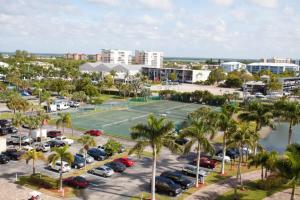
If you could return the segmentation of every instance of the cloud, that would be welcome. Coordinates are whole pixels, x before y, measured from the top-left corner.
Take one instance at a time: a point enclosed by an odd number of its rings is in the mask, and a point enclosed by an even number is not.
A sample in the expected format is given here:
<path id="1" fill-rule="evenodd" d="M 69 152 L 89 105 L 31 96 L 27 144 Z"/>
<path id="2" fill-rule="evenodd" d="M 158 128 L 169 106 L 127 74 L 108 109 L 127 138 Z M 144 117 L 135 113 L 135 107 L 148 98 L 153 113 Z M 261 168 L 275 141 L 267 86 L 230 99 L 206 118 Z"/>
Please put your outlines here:
<path id="1" fill-rule="evenodd" d="M 267 8 L 276 8 L 278 5 L 278 0 L 250 0 L 251 2 L 259 6 Z"/>
<path id="2" fill-rule="evenodd" d="M 236 10 L 231 11 L 231 14 L 234 18 L 235 19 L 240 22 L 244 22 L 247 18 L 247 15 L 245 11 L 238 9 L 234 9 Z"/>
<path id="3" fill-rule="evenodd" d="M 108 5 L 111 6 L 116 6 L 120 5 L 121 1 L 119 0 L 86 0 L 89 2 L 95 3 Z"/>
<path id="4" fill-rule="evenodd" d="M 173 5 L 171 1 L 172 0 L 138 0 L 142 5 L 148 8 L 153 9 L 170 10 L 172 9 Z M 135 2 L 136 2 L 136 0 L 132 0 Z"/>
<path id="5" fill-rule="evenodd" d="M 223 6 L 231 6 L 233 4 L 234 0 L 214 0 L 212 1 L 218 5 Z"/>
<path id="6" fill-rule="evenodd" d="M 152 25 L 157 23 L 157 20 L 153 17 L 152 17 L 149 15 L 145 14 L 144 16 L 143 14 L 142 21 L 143 23 L 147 24 L 151 24 Z"/>

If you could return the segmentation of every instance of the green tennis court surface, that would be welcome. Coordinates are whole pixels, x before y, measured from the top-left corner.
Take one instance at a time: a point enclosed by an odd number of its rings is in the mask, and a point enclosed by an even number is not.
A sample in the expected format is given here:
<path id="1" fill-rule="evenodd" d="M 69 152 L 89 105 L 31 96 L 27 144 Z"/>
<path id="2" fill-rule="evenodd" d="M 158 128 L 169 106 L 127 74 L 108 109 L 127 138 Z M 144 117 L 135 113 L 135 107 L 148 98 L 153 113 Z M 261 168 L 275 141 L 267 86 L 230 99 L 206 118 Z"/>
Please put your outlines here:
<path id="1" fill-rule="evenodd" d="M 166 116 L 167 119 L 173 121 L 176 127 L 180 126 L 180 125 L 186 118 L 189 113 L 202 106 L 198 104 L 190 104 L 171 101 L 160 100 L 156 100 L 145 103 L 141 105 L 133 104 L 128 104 L 129 107 L 118 110 L 109 110 L 95 111 L 76 113 L 72 113 L 73 127 L 85 130 L 92 129 L 102 129 L 107 134 L 115 135 L 125 137 L 129 137 L 130 132 L 129 128 L 139 123 L 145 123 L 146 119 L 149 114 L 153 114 L 157 116 Z"/>

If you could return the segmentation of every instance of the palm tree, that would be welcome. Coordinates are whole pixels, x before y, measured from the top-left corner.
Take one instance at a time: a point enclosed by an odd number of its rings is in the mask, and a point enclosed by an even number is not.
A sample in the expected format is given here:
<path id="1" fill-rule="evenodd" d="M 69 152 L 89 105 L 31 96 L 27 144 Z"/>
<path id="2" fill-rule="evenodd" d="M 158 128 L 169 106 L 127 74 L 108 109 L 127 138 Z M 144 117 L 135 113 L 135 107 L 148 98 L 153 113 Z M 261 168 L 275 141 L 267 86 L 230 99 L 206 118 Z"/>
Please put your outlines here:
<path id="1" fill-rule="evenodd" d="M 110 73 L 111 77 L 112 75 L 113 85 L 114 83 L 115 76 L 117 76 L 117 74 L 116 70 L 111 70 Z"/>
<path id="2" fill-rule="evenodd" d="M 264 126 L 268 126 L 273 127 L 273 115 L 271 111 L 271 105 L 262 103 L 257 101 L 251 101 L 247 107 L 246 106 L 246 110 L 239 115 L 239 118 L 244 121 L 255 121 L 256 123 L 256 127 L 255 129 L 256 133 Z M 255 142 L 254 149 L 254 155 L 256 155 L 257 151 L 257 142 Z"/>
<path id="3" fill-rule="evenodd" d="M 24 117 L 23 117 L 22 113 L 18 112 L 19 113 L 15 113 L 14 116 L 12 120 L 12 124 L 18 129 L 22 126 L 24 121 Z M 19 135 L 19 147 L 21 150 L 22 140 L 21 142 L 22 138 L 22 135 L 20 131 L 18 131 Z"/>
<path id="4" fill-rule="evenodd" d="M 294 101 L 291 101 L 283 100 L 275 103 L 275 110 L 276 110 L 278 115 L 282 118 L 289 123 L 288 136 L 288 144 L 289 146 L 292 142 L 293 127 L 300 123 L 300 105 L 298 102 Z"/>
<path id="5" fill-rule="evenodd" d="M 230 104 L 223 105 L 222 108 L 220 113 L 218 113 L 218 118 L 217 116 L 218 121 L 218 125 L 221 131 L 223 131 L 223 156 L 221 170 L 221 171 L 222 176 L 225 172 L 225 162 L 226 148 L 227 140 L 230 136 L 230 134 L 229 130 L 236 122 L 232 119 L 232 115 L 236 112 L 236 107 Z"/>
<path id="6" fill-rule="evenodd" d="M 96 142 L 93 136 L 92 138 L 90 135 L 85 135 L 81 136 L 78 140 L 78 141 L 81 145 L 82 143 L 82 148 L 79 150 L 82 152 L 84 152 L 85 158 L 85 165 L 86 167 L 86 162 L 87 152 L 90 147 L 92 147 L 96 146 Z"/>
<path id="7" fill-rule="evenodd" d="M 287 147 L 287 149 L 285 155 L 277 161 L 276 166 L 276 168 L 280 175 L 288 179 L 289 180 L 288 184 L 292 186 L 291 200 L 295 200 L 295 190 L 296 186 L 300 181 L 300 145 L 298 144 L 292 144 Z"/>
<path id="8" fill-rule="evenodd" d="M 70 127 L 72 128 L 72 134 L 73 136 L 73 131 L 72 121 L 70 113 L 59 113 L 58 115 L 59 117 L 56 122 L 56 124 L 57 128 L 61 126 L 62 126 L 62 129 L 64 135 L 64 130 L 65 126 Z"/>
<path id="9" fill-rule="evenodd" d="M 26 164 L 28 164 L 31 159 L 32 161 L 32 167 L 33 173 L 34 175 L 36 171 L 35 168 L 35 163 L 38 159 L 39 160 L 45 161 L 45 158 L 43 152 L 39 152 L 34 149 L 28 151 L 21 157 L 26 160 Z"/>
<path id="10" fill-rule="evenodd" d="M 248 165 L 248 167 L 255 166 L 257 168 L 259 166 L 261 166 L 261 180 L 264 180 L 264 169 L 267 158 L 267 152 L 265 151 L 261 151 L 255 155 L 251 156 L 250 161 Z"/>
<path id="11" fill-rule="evenodd" d="M 247 123 L 243 122 L 241 123 L 240 123 L 235 127 L 234 127 L 229 131 L 232 131 L 232 134 L 228 142 L 228 146 L 237 147 L 239 151 L 238 169 L 237 171 L 236 180 L 235 190 L 234 191 L 235 199 L 239 199 L 237 197 L 237 189 L 238 181 L 243 189 L 243 183 L 241 173 L 241 158 L 243 147 L 246 145 L 251 145 L 251 136 L 252 132 L 255 132 L 255 125 L 248 122 Z"/>
<path id="12" fill-rule="evenodd" d="M 133 148 L 129 152 L 129 154 L 136 153 L 140 155 L 147 146 L 150 146 L 152 150 L 152 157 L 153 161 L 152 170 L 152 176 L 151 189 L 152 199 L 155 199 L 155 187 L 156 167 L 157 157 L 161 151 L 163 147 L 166 147 L 173 152 L 180 152 L 180 147 L 175 142 L 175 138 L 173 134 L 174 126 L 172 122 L 164 120 L 166 118 L 157 118 L 153 115 L 149 115 L 148 119 L 146 124 L 137 124 L 131 128 L 131 138 L 137 142 Z"/>
<path id="13" fill-rule="evenodd" d="M 74 156 L 68 150 L 69 146 L 65 145 L 67 146 L 60 147 L 56 147 L 52 148 L 52 154 L 48 156 L 48 163 L 52 163 L 50 164 L 55 165 L 57 161 L 60 161 L 62 163 L 64 161 L 68 163 L 70 165 L 74 160 Z M 63 165 L 61 165 L 60 174 L 60 189 L 62 192 L 62 178 L 63 180 L 62 173 L 62 169 Z"/>
<path id="14" fill-rule="evenodd" d="M 196 183 L 196 187 L 200 186 L 199 185 L 199 175 L 200 157 L 202 148 L 205 151 L 212 153 L 214 152 L 214 148 L 211 143 L 208 137 L 209 135 L 212 140 L 216 132 L 216 125 L 214 122 L 215 113 L 209 108 L 207 107 L 203 107 L 190 115 L 190 121 L 191 119 L 190 126 L 186 128 L 185 128 L 180 136 L 180 137 L 184 138 L 185 137 L 191 138 L 191 139 L 186 145 L 184 151 L 186 153 L 190 152 L 190 151 L 194 144 L 197 144 L 197 166 Z"/>
<path id="15" fill-rule="evenodd" d="M 28 116 L 24 117 L 24 125 L 25 123 L 28 127 L 29 129 L 29 137 L 32 138 L 32 130 L 38 128 L 39 124 L 39 120 L 38 117 L 34 116 Z"/>

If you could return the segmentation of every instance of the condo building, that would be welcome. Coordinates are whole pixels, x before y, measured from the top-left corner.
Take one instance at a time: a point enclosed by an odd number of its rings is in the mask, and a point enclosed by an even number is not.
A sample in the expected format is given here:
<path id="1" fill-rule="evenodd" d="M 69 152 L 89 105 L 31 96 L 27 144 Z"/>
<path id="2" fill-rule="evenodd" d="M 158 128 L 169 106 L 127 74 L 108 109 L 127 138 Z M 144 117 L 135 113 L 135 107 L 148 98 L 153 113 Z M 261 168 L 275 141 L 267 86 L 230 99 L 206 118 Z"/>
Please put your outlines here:
<path id="1" fill-rule="evenodd" d="M 103 63 L 120 64 L 125 64 L 127 65 L 132 63 L 132 53 L 131 51 L 119 50 L 107 50 L 103 49 L 101 54 L 102 58 L 103 59 L 101 59 Z"/>
<path id="2" fill-rule="evenodd" d="M 299 71 L 299 65 L 294 64 L 290 63 L 271 63 L 259 62 L 257 63 L 252 63 L 247 65 L 247 70 L 252 73 L 256 73 L 261 71 L 264 70 L 270 70 L 272 73 L 277 74 L 284 73 L 282 72 L 288 71 L 292 71 L 296 72 Z"/>
<path id="3" fill-rule="evenodd" d="M 135 53 L 135 58 L 134 60 L 136 64 L 148 65 L 154 67 L 159 68 L 163 66 L 163 52 L 158 52 L 144 51 L 136 50 Z"/>
<path id="4" fill-rule="evenodd" d="M 76 60 L 87 60 L 87 56 L 86 54 L 74 53 L 68 53 L 64 55 L 65 59 Z"/>
<path id="5" fill-rule="evenodd" d="M 246 69 L 246 65 L 242 63 L 238 62 L 224 62 L 220 64 L 220 66 L 223 70 L 223 71 L 227 73 L 230 72 L 237 70 L 241 70 Z"/>

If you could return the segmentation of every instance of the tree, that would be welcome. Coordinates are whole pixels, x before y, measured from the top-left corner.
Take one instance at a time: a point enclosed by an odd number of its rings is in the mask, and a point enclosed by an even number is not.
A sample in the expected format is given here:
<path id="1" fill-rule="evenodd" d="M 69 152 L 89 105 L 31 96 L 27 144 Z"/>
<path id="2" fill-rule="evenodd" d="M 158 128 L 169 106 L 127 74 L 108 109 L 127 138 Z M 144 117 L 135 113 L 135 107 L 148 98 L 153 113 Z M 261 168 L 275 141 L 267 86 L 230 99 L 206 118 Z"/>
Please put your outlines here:
<path id="1" fill-rule="evenodd" d="M 72 100 L 82 102 L 87 100 L 87 96 L 84 91 L 80 91 L 78 92 L 74 92 L 72 95 Z"/>
<path id="2" fill-rule="evenodd" d="M 64 135 L 64 129 L 67 125 L 67 127 L 71 127 L 72 129 L 72 136 L 73 134 L 72 119 L 70 113 L 59 113 L 58 115 L 59 117 L 56 122 L 57 129 L 58 127 L 62 127 L 63 133 Z"/>
<path id="3" fill-rule="evenodd" d="M 254 166 L 257 168 L 259 166 L 261 166 L 261 180 L 265 179 L 264 178 L 264 169 L 267 158 L 267 153 L 266 151 L 262 151 L 260 152 L 255 155 L 254 155 L 250 158 L 250 162 L 248 164 L 249 167 Z"/>
<path id="4" fill-rule="evenodd" d="M 23 120 L 24 124 L 27 125 L 28 129 L 29 127 L 29 136 L 31 139 L 32 135 L 32 130 L 38 128 L 40 124 L 39 118 L 36 116 L 25 116 Z"/>
<path id="5" fill-rule="evenodd" d="M 176 81 L 177 80 L 177 76 L 175 72 L 172 72 L 169 77 L 170 80 L 172 81 Z"/>
<path id="6" fill-rule="evenodd" d="M 62 163 L 63 161 L 67 162 L 70 166 L 74 160 L 74 156 L 68 150 L 69 146 L 67 144 L 66 146 L 60 147 L 56 147 L 52 148 L 52 152 L 54 152 L 48 156 L 48 163 L 52 163 L 50 164 L 55 165 L 57 161 L 60 161 Z M 61 165 L 60 174 L 60 189 L 62 192 L 62 178 L 63 180 L 62 173 L 62 169 L 63 165 Z"/>
<path id="7" fill-rule="evenodd" d="M 147 124 L 137 124 L 131 128 L 131 138 L 137 142 L 134 146 L 129 152 L 129 154 L 136 153 L 140 155 L 147 146 L 150 146 L 152 150 L 152 157 L 153 161 L 152 170 L 152 174 L 151 189 L 152 199 L 155 199 L 155 187 L 156 167 L 157 157 L 161 151 L 162 147 L 166 147 L 172 151 L 172 152 L 176 152 L 180 151 L 180 147 L 175 142 L 175 138 L 172 133 L 174 126 L 172 122 L 164 120 L 166 118 L 157 118 L 151 114 L 147 120 Z"/>
<path id="8" fill-rule="evenodd" d="M 211 84 L 215 84 L 217 81 L 217 85 L 220 81 L 225 80 L 226 76 L 222 69 L 220 68 L 215 68 L 217 69 L 212 70 L 209 75 L 208 79 L 208 83 Z"/>
<path id="9" fill-rule="evenodd" d="M 216 126 L 214 118 L 216 117 L 215 114 L 210 108 L 206 107 L 201 107 L 197 112 L 192 115 L 191 116 L 190 120 L 191 120 L 190 124 L 191 125 L 186 128 L 185 128 L 180 136 L 182 138 L 183 138 L 187 137 L 191 139 L 186 145 L 184 151 L 186 153 L 190 152 L 194 144 L 196 144 L 197 154 L 197 164 L 196 183 L 196 187 L 198 187 L 199 183 L 199 175 L 200 159 L 201 151 L 202 149 L 207 152 L 214 153 L 214 148 L 211 143 L 209 139 L 210 136 L 211 140 L 215 135 L 216 131 Z"/>
<path id="10" fill-rule="evenodd" d="M 227 87 L 240 88 L 242 87 L 243 83 L 243 81 L 240 76 L 239 76 L 235 74 L 228 74 L 227 78 L 226 79 L 225 84 Z"/>
<path id="11" fill-rule="evenodd" d="M 272 76 L 269 82 L 268 81 L 267 87 L 269 91 L 278 91 L 282 90 L 282 83 L 280 83 L 278 79 L 273 77 Z"/>
<path id="12" fill-rule="evenodd" d="M 40 160 L 45 161 L 45 158 L 43 152 L 39 152 L 34 149 L 28 151 L 21 157 L 26 160 L 26 164 L 28 164 L 31 159 L 32 161 L 32 166 L 33 174 L 35 174 L 36 173 L 35 164 L 37 160 Z"/>
<path id="13" fill-rule="evenodd" d="M 116 70 L 111 70 L 110 73 L 111 77 L 112 75 L 113 85 L 114 83 L 115 76 L 117 76 L 117 74 Z"/>
<path id="14" fill-rule="evenodd" d="M 107 75 L 104 77 L 104 82 L 105 86 L 109 91 L 110 94 L 110 90 L 114 85 L 114 81 L 112 76 L 111 75 Z"/>
<path id="15" fill-rule="evenodd" d="M 287 147 L 287 149 L 285 155 L 277 161 L 276 166 L 276 168 L 278 172 L 281 176 L 286 178 L 289 180 L 288 184 L 292 187 L 291 200 L 295 200 L 295 189 L 297 184 L 299 184 L 300 180 L 300 145 L 298 144 L 292 144 Z"/>
<path id="16" fill-rule="evenodd" d="M 116 153 L 118 153 L 118 152 L 120 149 L 122 145 L 122 144 L 116 141 L 117 140 L 109 139 L 104 146 L 105 151 L 108 155 L 112 155 Z"/>
<path id="17" fill-rule="evenodd" d="M 15 113 L 13 118 L 12 120 L 12 124 L 18 129 L 23 125 L 24 119 L 23 115 L 19 112 L 17 113 Z M 18 131 L 19 135 L 19 147 L 21 150 L 21 143 L 22 145 L 21 141 L 22 135 L 21 131 Z"/>
<path id="18" fill-rule="evenodd" d="M 96 146 L 96 142 L 94 138 L 89 135 L 84 135 L 82 136 L 78 139 L 78 143 L 82 144 L 82 149 L 81 147 L 80 152 L 83 152 L 85 156 L 84 155 L 85 160 L 84 158 L 85 162 L 85 165 L 84 165 L 86 169 L 86 165 L 87 151 L 88 151 L 90 147 L 92 147 Z"/>
<path id="19" fill-rule="evenodd" d="M 292 143 L 293 127 L 300 123 L 300 104 L 296 101 L 281 100 L 274 103 L 276 114 L 281 118 L 289 123 L 288 134 L 288 145 L 290 145 Z"/>
<path id="20" fill-rule="evenodd" d="M 258 134 L 258 131 L 261 130 L 262 126 L 268 126 L 272 127 L 274 126 L 273 121 L 273 115 L 271 111 L 272 111 L 272 105 L 263 103 L 256 101 L 251 101 L 246 107 L 244 111 L 240 114 L 239 113 L 239 118 L 243 121 L 255 121 L 256 123 L 256 134 Z M 257 150 L 257 141 L 255 146 L 254 144 L 254 154 L 256 154 Z"/>

